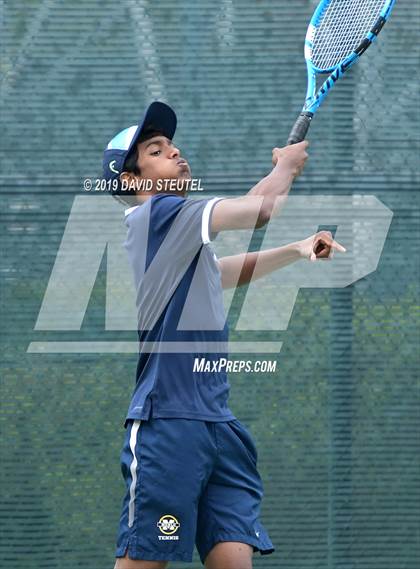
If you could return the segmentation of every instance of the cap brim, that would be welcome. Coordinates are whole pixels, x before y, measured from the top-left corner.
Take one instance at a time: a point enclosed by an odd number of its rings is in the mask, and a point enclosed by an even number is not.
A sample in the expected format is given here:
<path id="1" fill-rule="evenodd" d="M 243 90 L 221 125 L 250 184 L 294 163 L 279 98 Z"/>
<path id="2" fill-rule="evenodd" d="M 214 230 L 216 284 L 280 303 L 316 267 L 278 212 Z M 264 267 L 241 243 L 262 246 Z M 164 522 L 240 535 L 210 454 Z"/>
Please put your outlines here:
<path id="1" fill-rule="evenodd" d="M 146 111 L 142 121 L 139 126 L 129 146 L 127 153 L 128 154 L 141 136 L 145 129 L 152 128 L 157 131 L 162 132 L 163 135 L 172 140 L 176 130 L 177 122 L 177 118 L 175 113 L 170 106 L 164 103 L 157 101 L 151 103 Z"/>

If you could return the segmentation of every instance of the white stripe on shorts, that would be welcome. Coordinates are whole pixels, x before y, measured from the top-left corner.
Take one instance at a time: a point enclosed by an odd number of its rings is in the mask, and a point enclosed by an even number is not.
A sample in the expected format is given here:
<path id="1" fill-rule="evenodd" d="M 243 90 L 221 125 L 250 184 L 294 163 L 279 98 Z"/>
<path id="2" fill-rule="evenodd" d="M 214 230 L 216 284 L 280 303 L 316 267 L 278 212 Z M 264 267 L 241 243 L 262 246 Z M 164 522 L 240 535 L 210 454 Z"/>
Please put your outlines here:
<path id="1" fill-rule="evenodd" d="M 130 437 L 130 447 L 133 457 L 130 467 L 130 470 L 132 479 L 130 487 L 130 497 L 128 511 L 129 511 L 128 518 L 128 527 L 132 527 L 134 522 L 135 504 L 135 492 L 137 480 L 137 464 L 138 466 L 137 458 L 135 452 L 136 443 L 137 439 L 137 435 L 141 422 L 140 420 L 134 420 L 131 430 Z"/>

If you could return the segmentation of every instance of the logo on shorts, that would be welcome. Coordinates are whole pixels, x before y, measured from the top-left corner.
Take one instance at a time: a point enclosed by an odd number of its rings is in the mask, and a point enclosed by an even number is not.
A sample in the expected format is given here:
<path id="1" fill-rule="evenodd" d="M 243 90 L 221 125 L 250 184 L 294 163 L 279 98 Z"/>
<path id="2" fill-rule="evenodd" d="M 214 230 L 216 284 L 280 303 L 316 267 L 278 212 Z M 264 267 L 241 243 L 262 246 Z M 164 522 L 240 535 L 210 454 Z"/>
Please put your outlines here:
<path id="1" fill-rule="evenodd" d="M 159 535 L 158 538 L 160 540 L 179 540 L 179 535 L 172 535 L 177 532 L 180 527 L 180 523 L 174 515 L 166 514 L 161 517 L 157 523 L 157 526 L 163 535 Z"/>

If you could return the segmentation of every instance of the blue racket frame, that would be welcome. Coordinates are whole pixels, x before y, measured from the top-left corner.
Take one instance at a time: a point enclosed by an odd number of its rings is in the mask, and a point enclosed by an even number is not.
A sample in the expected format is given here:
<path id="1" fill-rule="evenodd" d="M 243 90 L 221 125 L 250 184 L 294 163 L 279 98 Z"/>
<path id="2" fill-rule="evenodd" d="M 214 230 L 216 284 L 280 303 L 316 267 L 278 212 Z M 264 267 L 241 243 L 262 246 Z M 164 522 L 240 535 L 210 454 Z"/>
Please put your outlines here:
<path id="1" fill-rule="evenodd" d="M 313 46 L 312 41 L 314 34 L 314 29 L 319 28 L 321 17 L 324 11 L 333 0 L 322 0 L 319 4 L 314 13 L 310 22 L 305 40 L 305 57 L 307 68 L 307 90 L 305 102 L 302 111 L 293 128 L 289 136 L 288 144 L 293 144 L 304 140 L 312 119 L 315 113 L 327 95 L 337 82 L 344 74 L 360 57 L 376 39 L 379 33 L 390 16 L 396 0 L 388 0 L 385 4 L 377 20 L 372 28 L 356 49 L 346 58 L 341 62 L 335 66 L 327 69 L 319 69 L 313 64 L 311 59 Z M 316 81 L 317 75 L 330 73 L 329 77 L 327 78 L 317 91 Z"/>

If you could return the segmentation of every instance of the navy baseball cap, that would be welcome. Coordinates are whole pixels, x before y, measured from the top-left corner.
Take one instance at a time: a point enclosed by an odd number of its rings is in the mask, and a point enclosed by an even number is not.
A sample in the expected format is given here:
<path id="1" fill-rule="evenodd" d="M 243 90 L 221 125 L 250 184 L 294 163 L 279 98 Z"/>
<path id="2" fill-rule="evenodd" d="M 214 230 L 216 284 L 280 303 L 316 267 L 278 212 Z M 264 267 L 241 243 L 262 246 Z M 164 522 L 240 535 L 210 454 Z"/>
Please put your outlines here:
<path id="1" fill-rule="evenodd" d="M 103 163 L 103 178 L 107 180 L 119 180 L 119 176 L 124 170 L 124 164 L 128 155 L 145 129 L 150 128 L 160 132 L 168 138 L 172 140 L 176 129 L 177 121 L 176 115 L 172 108 L 166 104 L 155 100 L 147 109 L 141 122 L 123 130 L 113 137 L 107 146 L 104 152 Z"/>

